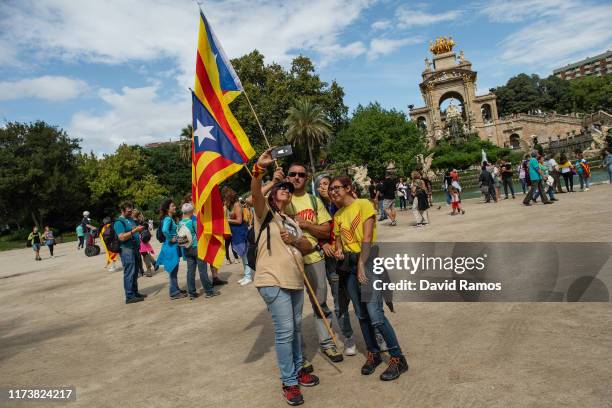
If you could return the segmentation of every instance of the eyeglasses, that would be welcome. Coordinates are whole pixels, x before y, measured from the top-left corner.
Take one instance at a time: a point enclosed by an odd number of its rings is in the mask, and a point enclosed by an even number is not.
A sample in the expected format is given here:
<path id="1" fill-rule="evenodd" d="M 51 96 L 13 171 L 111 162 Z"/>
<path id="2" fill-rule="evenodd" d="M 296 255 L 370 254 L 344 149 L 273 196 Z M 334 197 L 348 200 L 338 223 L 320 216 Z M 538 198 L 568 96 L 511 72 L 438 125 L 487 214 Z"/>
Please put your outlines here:
<path id="1" fill-rule="evenodd" d="M 307 174 L 303 172 L 289 172 L 288 175 L 288 177 L 293 177 L 306 178 Z"/>
<path id="2" fill-rule="evenodd" d="M 348 186 L 344 185 L 338 185 L 334 186 L 331 186 L 327 189 L 332 192 L 336 192 L 343 188 L 345 188 Z"/>

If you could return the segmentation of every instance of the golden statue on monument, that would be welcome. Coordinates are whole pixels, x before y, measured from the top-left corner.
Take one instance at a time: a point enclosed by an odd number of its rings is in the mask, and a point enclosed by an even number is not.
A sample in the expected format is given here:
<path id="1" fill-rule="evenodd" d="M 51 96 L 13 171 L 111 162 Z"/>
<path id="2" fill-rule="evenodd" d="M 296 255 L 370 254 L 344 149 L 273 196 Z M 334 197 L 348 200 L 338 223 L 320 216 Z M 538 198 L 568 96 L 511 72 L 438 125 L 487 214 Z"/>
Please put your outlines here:
<path id="1" fill-rule="evenodd" d="M 429 50 L 435 55 L 451 52 L 453 48 L 456 44 L 452 37 L 439 37 L 434 41 L 430 41 L 429 46 Z"/>

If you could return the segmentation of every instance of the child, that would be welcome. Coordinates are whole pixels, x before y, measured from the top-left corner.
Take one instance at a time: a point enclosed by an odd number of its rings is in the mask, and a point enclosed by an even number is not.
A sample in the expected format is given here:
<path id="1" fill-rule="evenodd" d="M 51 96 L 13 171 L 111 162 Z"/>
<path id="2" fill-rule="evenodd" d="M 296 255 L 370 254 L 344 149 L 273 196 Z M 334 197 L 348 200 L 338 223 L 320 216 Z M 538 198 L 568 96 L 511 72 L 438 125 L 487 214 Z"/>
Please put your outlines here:
<path id="1" fill-rule="evenodd" d="M 420 227 L 428 224 L 427 210 L 430 206 L 425 183 L 422 179 L 417 179 L 414 183 L 413 189 L 415 198 L 413 204 L 413 214 L 415 218 L 416 222 L 416 227 Z"/>
<path id="2" fill-rule="evenodd" d="M 150 242 L 151 234 L 149 233 L 147 241 L 141 239 L 139 251 L 146 266 L 146 270 L 145 275 L 147 277 L 152 277 L 152 268 L 156 263 L 155 259 L 152 257 L 155 252 Z"/>
<path id="3" fill-rule="evenodd" d="M 108 268 L 108 272 L 114 272 L 116 269 L 116 261 L 118 257 L 118 253 L 111 252 L 107 247 L 105 242 L 102 237 L 101 243 L 104 248 L 106 256 L 106 264 L 104 268 Z M 112 221 L 111 217 L 105 217 L 103 220 L 103 226 L 101 230 L 101 236 L 104 237 L 104 233 L 108 227 L 109 228 Z"/>
<path id="4" fill-rule="evenodd" d="M 459 192 L 455 187 L 451 187 L 451 201 L 452 211 L 451 215 L 455 215 L 455 211 L 457 210 L 457 213 L 465 214 L 465 212 L 461 207 L 460 203 L 461 203 Z"/>
<path id="5" fill-rule="evenodd" d="M 78 244 L 77 249 L 78 250 L 82 249 L 84 246 L 84 232 L 82 224 L 78 224 L 76 228 L 76 232 L 78 240 Z"/>

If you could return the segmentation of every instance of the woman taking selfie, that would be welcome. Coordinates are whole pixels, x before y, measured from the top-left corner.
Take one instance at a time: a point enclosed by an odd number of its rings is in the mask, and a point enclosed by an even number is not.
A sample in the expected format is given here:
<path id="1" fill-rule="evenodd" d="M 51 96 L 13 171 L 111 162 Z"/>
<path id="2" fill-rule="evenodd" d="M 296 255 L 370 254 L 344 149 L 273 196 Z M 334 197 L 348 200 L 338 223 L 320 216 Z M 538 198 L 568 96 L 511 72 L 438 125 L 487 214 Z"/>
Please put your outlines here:
<path id="1" fill-rule="evenodd" d="M 313 251 L 311 244 L 303 235 L 297 223 L 285 215 L 285 208 L 291 201 L 294 186 L 288 182 L 279 182 L 273 186 L 267 198 L 262 193 L 262 179 L 268 166 L 274 162 L 271 156 L 272 149 L 268 149 L 258 160 L 253 169 L 251 185 L 251 190 L 255 216 L 255 237 L 258 242 L 256 269 L 254 283 L 265 303 L 273 321 L 275 334 L 275 347 L 282 385 L 283 395 L 289 405 L 300 405 L 304 401 L 299 386 L 315 386 L 320 382 L 316 376 L 306 373 L 302 369 L 301 336 L 301 320 L 304 297 L 303 262 L 302 255 Z"/>
<path id="2" fill-rule="evenodd" d="M 376 211 L 369 200 L 355 198 L 351 178 L 343 176 L 333 178 L 328 189 L 331 198 L 339 209 L 334 216 L 334 234 L 336 238 L 336 257 L 339 261 L 340 279 L 340 284 L 349 295 L 360 324 L 361 329 L 367 348 L 367 360 L 360 370 L 363 375 L 371 375 L 382 361 L 380 348 L 376 340 L 375 329 L 382 335 L 391 356 L 387 369 L 380 375 L 380 379 L 384 381 L 394 380 L 408 370 L 408 365 L 399 345 L 395 332 L 391 324 L 384 314 L 382 291 L 372 290 L 370 299 L 362 299 L 362 287 L 368 284 L 375 277 L 369 267 L 370 248 L 376 240 Z"/>

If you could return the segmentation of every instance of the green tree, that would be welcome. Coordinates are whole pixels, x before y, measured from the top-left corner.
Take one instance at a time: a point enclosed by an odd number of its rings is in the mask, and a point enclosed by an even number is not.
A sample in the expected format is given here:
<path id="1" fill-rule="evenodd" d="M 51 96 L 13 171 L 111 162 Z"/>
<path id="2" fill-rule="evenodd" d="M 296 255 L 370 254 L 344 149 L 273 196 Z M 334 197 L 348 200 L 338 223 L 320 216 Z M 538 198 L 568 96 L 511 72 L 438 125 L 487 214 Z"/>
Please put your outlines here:
<path id="1" fill-rule="evenodd" d="M 78 216 L 79 209 L 88 202 L 87 191 L 85 181 L 77 165 L 80 147 L 78 139 L 69 138 L 63 130 L 41 121 L 28 124 L 24 123 L 10 122 L 0 129 L 0 211 L 5 219 L 24 224 L 42 226 L 46 223 L 62 228 L 72 224 L 72 219 Z"/>
<path id="2" fill-rule="evenodd" d="M 571 86 L 571 95 L 575 111 L 589 113 L 601 110 L 612 112 L 612 74 L 608 74 L 602 77 L 591 76 L 569 81 Z"/>
<path id="3" fill-rule="evenodd" d="M 92 193 L 92 201 L 109 199 L 118 205 L 120 201 L 131 200 L 137 206 L 141 206 L 153 197 L 166 194 L 168 190 L 159 184 L 156 176 L 152 174 L 146 163 L 146 159 L 141 148 L 124 145 L 119 146 L 114 154 L 105 156 L 98 162 L 97 177 L 88 182 Z"/>
<path id="4" fill-rule="evenodd" d="M 286 137 L 294 146 L 307 146 L 312 173 L 315 174 L 315 162 L 313 154 L 313 148 L 324 143 L 331 133 L 331 125 L 326 118 L 322 108 L 314 104 L 307 98 L 297 100 L 294 106 L 287 111 L 287 117 L 284 123 L 287 128 Z"/>
<path id="5" fill-rule="evenodd" d="M 186 162 L 178 158 L 183 147 L 178 144 L 172 143 L 167 144 L 163 144 L 157 147 L 147 148 L 141 148 L 145 158 L 146 166 L 152 174 L 156 175 L 158 183 L 165 188 L 170 196 L 178 200 L 191 189 L 191 158 Z"/>
<path id="6" fill-rule="evenodd" d="M 481 150 L 485 150 L 487 157 L 490 162 L 495 162 L 500 159 L 510 158 L 511 149 L 505 148 L 501 148 L 488 141 L 482 140 L 477 135 L 471 135 L 466 141 L 459 143 L 454 143 L 451 141 L 441 141 L 430 151 L 435 154 L 432 164 L 432 169 L 445 170 L 449 168 L 466 169 L 481 162 Z"/>
<path id="7" fill-rule="evenodd" d="M 389 161 L 394 161 L 401 174 L 407 174 L 416 164 L 415 155 L 426 152 L 425 139 L 414 122 L 408 120 L 405 113 L 395 110 L 385 110 L 377 102 L 364 107 L 359 105 L 356 109 L 351 120 L 336 136 L 331 144 L 330 149 L 334 164 L 340 162 L 360 165 L 367 164 L 370 177 L 383 177 L 386 166 Z"/>
<path id="8" fill-rule="evenodd" d="M 179 153 L 179 157 L 184 161 L 189 163 L 191 162 L 192 148 L 192 140 L 193 128 L 191 124 L 189 124 L 181 130 L 179 146 L 180 146 Z"/>

